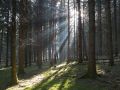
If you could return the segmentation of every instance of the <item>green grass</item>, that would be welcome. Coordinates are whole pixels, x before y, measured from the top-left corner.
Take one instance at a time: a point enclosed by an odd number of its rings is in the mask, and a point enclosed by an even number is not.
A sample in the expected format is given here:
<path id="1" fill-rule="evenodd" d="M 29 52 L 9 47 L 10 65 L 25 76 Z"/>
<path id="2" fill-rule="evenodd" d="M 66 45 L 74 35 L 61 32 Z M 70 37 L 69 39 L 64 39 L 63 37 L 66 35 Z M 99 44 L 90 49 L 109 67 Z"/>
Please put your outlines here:
<path id="1" fill-rule="evenodd" d="M 79 79 L 80 75 L 82 75 L 86 72 L 87 68 L 87 66 L 85 65 L 81 65 L 74 64 L 70 65 L 64 66 L 61 68 L 56 68 L 54 72 L 54 68 L 53 70 L 49 70 L 46 75 L 46 79 L 43 80 L 43 81 L 36 85 L 32 87 L 28 87 L 24 90 L 107 90 L 107 85 L 106 87 L 103 83 L 96 81 L 98 80 L 84 79 Z"/>
<path id="2" fill-rule="evenodd" d="M 9 85 L 11 74 L 10 75 L 11 71 L 10 68 L 1 68 L 0 71 L 0 90 L 5 87 Z"/>
<path id="3" fill-rule="evenodd" d="M 60 66 L 56 65 L 58 66 L 55 68 L 54 67 L 45 69 L 44 68 L 40 69 L 37 68 L 37 66 L 34 66 L 25 68 L 25 72 L 26 72 L 24 76 L 18 78 L 21 79 L 29 79 L 34 75 L 42 75 L 40 74 L 44 75 L 44 79 L 39 83 L 30 87 L 26 87 L 25 90 L 109 90 L 109 88 L 111 88 L 110 85 L 107 84 L 96 79 L 97 80 L 85 79 L 79 77 L 83 76 L 86 73 L 87 69 L 87 65 L 83 63 L 84 64 L 77 64 L 73 62 L 68 65 L 64 64 Z M 0 69 L 0 90 L 5 90 L 1 88 L 9 85 L 11 77 L 11 72 L 10 68 L 3 68 L 5 69 Z M 116 72 L 114 72 L 114 75 L 119 73 L 119 65 L 116 65 L 113 69 L 112 67 L 108 67 L 108 65 L 105 65 L 97 64 L 97 72 L 100 73 L 106 74 L 107 71 L 108 73 L 112 70 Z M 115 90 L 114 89 L 110 89 L 113 90 Z M 116 71 L 117 69 L 118 71 Z"/>
<path id="4" fill-rule="evenodd" d="M 10 67 L 6 68 L 2 68 L 1 66 L 0 71 L 0 90 L 4 90 L 6 88 L 10 86 L 11 76 L 11 68 Z M 21 79 L 28 79 L 35 75 L 43 73 L 45 70 L 46 69 L 39 70 L 41 69 L 37 69 L 39 68 L 35 65 L 33 65 L 33 66 L 25 68 L 25 75 L 21 76 L 18 77 L 19 81 Z"/>

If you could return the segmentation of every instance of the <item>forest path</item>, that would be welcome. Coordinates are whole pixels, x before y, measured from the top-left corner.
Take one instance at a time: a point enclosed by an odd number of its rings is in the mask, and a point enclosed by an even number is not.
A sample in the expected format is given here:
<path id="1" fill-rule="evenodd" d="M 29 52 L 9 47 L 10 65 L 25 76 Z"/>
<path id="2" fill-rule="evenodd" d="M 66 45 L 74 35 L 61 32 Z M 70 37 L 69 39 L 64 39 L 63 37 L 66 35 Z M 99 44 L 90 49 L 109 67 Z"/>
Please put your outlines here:
<path id="1" fill-rule="evenodd" d="M 38 74 L 33 76 L 30 78 L 24 79 L 20 79 L 17 85 L 7 88 L 6 90 L 23 90 L 27 87 L 30 87 L 38 83 L 44 79 L 45 78 L 43 74 L 42 72 L 42 74 Z M 27 78 L 26 74 L 25 75 Z M 39 72 L 39 71 L 38 70 L 38 72 Z"/>
<path id="2" fill-rule="evenodd" d="M 10 87 L 9 87 L 5 90 L 24 90 L 26 88 L 31 87 L 35 85 L 40 83 L 41 82 L 45 79 L 46 79 L 47 76 L 48 78 L 49 72 L 53 72 L 49 74 L 53 74 L 57 72 L 58 71 L 60 70 L 55 69 L 57 70 L 53 70 L 54 68 L 55 67 L 48 68 L 48 66 L 46 67 L 44 67 L 43 70 L 40 70 L 38 69 L 32 72 L 27 73 L 26 72 L 24 76 L 22 76 L 22 79 L 20 79 L 18 84 L 14 86 Z M 66 63 L 65 62 L 60 64 L 55 68 L 58 68 L 62 69 L 64 65 L 65 67 Z M 32 74 L 32 75 L 29 74 L 33 73 Z M 28 78 L 29 77 L 31 78 Z"/>

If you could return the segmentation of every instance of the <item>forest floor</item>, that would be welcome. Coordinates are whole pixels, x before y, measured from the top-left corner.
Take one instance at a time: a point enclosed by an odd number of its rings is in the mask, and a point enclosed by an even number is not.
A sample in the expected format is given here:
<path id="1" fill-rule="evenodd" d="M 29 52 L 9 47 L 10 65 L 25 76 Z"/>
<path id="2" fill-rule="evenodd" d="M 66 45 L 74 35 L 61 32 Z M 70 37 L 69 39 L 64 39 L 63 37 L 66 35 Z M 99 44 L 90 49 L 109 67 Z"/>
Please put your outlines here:
<path id="1" fill-rule="evenodd" d="M 117 62 L 114 67 L 108 66 L 109 65 L 103 63 L 101 64 L 97 64 L 97 73 L 100 75 L 95 79 L 80 78 L 86 73 L 87 69 L 87 65 L 85 63 L 81 64 L 77 64 L 74 62 L 73 62 L 68 65 L 67 65 L 64 63 L 61 64 L 55 67 L 49 68 L 49 69 L 38 70 L 37 67 L 32 67 L 32 71 L 31 68 L 27 68 L 27 71 L 25 75 L 20 78 L 19 83 L 18 85 L 7 88 L 7 90 L 120 90 L 120 63 Z"/>
<path id="2" fill-rule="evenodd" d="M 83 64 L 80 65 L 75 63 L 71 63 L 73 64 L 66 65 L 58 68 L 57 67 L 51 71 L 48 72 L 48 74 L 47 78 L 43 80 L 43 81 L 38 84 L 35 84 L 37 85 L 30 87 L 28 87 L 24 90 L 120 90 L 120 63 L 117 63 L 115 66 L 111 67 L 106 64 L 97 64 L 97 72 L 99 75 L 96 79 L 80 78 L 86 73 L 87 69 L 87 65 L 83 63 Z M 54 70 L 54 74 L 53 72 Z"/>

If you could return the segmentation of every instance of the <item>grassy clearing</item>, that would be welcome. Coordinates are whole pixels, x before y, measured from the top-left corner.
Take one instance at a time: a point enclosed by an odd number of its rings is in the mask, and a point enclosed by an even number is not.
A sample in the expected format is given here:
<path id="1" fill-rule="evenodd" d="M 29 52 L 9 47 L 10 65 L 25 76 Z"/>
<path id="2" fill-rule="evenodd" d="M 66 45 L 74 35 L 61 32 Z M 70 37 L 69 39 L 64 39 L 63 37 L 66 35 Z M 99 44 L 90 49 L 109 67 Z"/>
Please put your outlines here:
<path id="1" fill-rule="evenodd" d="M 108 90 L 107 88 L 109 87 L 103 83 L 100 82 L 96 80 L 86 79 L 80 79 L 78 78 L 82 76 L 81 75 L 85 74 L 86 70 L 87 70 L 87 66 L 86 65 L 82 65 L 72 64 L 70 65 L 66 65 L 58 68 L 56 67 L 55 69 L 51 70 L 48 71 L 46 77 L 47 78 L 43 80 L 43 81 L 36 85 L 30 88 L 31 87 L 28 87 L 24 90 Z M 97 65 L 98 71 L 100 66 L 99 65 L 98 66 Z M 100 71 L 99 72 L 100 74 Z"/>

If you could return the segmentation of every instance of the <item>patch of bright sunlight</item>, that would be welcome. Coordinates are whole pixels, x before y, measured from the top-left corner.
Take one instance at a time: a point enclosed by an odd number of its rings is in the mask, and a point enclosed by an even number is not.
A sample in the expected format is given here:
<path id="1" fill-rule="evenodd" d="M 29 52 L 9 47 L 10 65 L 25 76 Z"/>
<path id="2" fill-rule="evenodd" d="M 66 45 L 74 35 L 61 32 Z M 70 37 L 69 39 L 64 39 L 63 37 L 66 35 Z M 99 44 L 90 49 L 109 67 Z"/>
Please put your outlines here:
<path id="1" fill-rule="evenodd" d="M 52 86 L 48 89 L 50 90 L 67 90 L 71 85 L 72 87 L 71 83 L 71 80 L 70 79 L 66 79 L 64 83 L 64 80 L 58 83 L 57 82 Z"/>
<path id="2" fill-rule="evenodd" d="M 97 73 L 100 74 L 105 75 L 105 70 L 104 70 L 98 65 L 96 65 Z"/>
<path id="3" fill-rule="evenodd" d="M 49 69 L 48 70 L 42 73 L 42 74 L 45 78 L 49 76 L 55 72 L 56 71 L 50 72 L 53 70 Z"/>
<path id="4" fill-rule="evenodd" d="M 54 84 L 51 88 L 50 86 L 49 90 L 59 90 L 59 88 L 61 84 L 60 83 L 56 83 L 58 84 Z"/>
<path id="5" fill-rule="evenodd" d="M 100 69 L 96 71 L 98 72 L 96 73 L 100 74 L 105 75 L 105 71 L 101 69 Z"/>
<path id="6" fill-rule="evenodd" d="M 58 65 L 57 66 L 57 67 L 61 67 L 66 66 L 66 62 L 64 62 Z M 68 63 L 71 65 L 76 64 L 76 61 L 72 62 Z"/>
<path id="7" fill-rule="evenodd" d="M 66 65 L 66 62 L 64 62 L 58 65 L 56 66 L 58 67 L 62 67 Z"/>
<path id="8" fill-rule="evenodd" d="M 11 68 L 6 68 L 2 67 L 4 68 L 0 68 L 0 71 L 5 70 L 7 70 Z"/>
<path id="9" fill-rule="evenodd" d="M 78 63 L 75 61 L 74 61 L 69 64 L 73 64 L 71 65 Z"/>
<path id="10" fill-rule="evenodd" d="M 64 87 L 66 89 L 70 87 L 71 85 L 72 87 L 72 81 L 69 79 L 68 78 L 65 82 Z"/>
<path id="11" fill-rule="evenodd" d="M 47 77 L 53 74 L 54 73 L 59 70 L 59 73 L 60 72 L 62 72 L 61 68 L 60 70 L 58 69 L 65 66 L 66 65 L 65 61 L 64 63 L 57 65 L 57 67 L 53 68 L 53 67 L 47 71 L 42 74 L 46 77 Z"/>
<path id="12" fill-rule="evenodd" d="M 47 73 L 50 74 L 52 74 L 56 72 L 58 70 L 51 70 Z"/>

